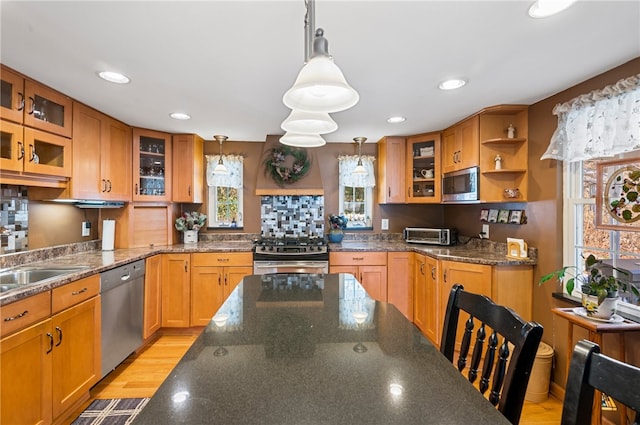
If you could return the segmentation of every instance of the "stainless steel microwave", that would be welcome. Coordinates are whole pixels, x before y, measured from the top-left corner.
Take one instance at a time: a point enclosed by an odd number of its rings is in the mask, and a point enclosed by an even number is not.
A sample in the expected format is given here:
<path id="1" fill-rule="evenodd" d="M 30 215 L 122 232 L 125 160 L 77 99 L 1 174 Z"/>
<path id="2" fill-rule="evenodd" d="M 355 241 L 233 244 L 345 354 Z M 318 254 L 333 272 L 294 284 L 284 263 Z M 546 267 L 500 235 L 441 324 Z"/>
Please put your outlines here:
<path id="1" fill-rule="evenodd" d="M 444 174 L 442 182 L 442 202 L 468 202 L 479 201 L 479 187 L 478 183 L 479 167 L 473 167 L 461 170 Z"/>
<path id="2" fill-rule="evenodd" d="M 403 232 L 405 241 L 409 243 L 415 243 L 439 245 L 453 245 L 457 243 L 457 233 L 455 229 L 451 228 L 405 228 Z"/>

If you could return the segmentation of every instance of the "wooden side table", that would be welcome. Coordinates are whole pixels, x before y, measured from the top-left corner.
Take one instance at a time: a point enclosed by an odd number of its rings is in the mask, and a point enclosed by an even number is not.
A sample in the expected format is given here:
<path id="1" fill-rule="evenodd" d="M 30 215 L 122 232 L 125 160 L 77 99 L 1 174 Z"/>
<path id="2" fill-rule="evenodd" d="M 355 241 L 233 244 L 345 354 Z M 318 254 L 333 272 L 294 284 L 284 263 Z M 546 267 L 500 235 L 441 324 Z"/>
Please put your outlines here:
<path id="1" fill-rule="evenodd" d="M 606 333 L 620 333 L 619 342 L 620 360 L 626 362 L 625 347 L 625 332 L 640 331 L 640 323 L 625 320 L 619 323 L 610 323 L 588 319 L 573 312 L 574 308 L 553 308 L 551 312 L 569 321 L 568 333 L 567 356 L 567 373 L 570 365 L 573 349 L 573 326 L 576 325 L 588 331 L 588 339 L 597 344 L 602 348 L 603 340 L 602 335 Z M 601 425 L 601 394 L 597 390 L 594 398 L 594 402 L 592 420 L 592 425 Z M 623 425 L 627 423 L 625 406 L 619 405 L 617 409 Z"/>

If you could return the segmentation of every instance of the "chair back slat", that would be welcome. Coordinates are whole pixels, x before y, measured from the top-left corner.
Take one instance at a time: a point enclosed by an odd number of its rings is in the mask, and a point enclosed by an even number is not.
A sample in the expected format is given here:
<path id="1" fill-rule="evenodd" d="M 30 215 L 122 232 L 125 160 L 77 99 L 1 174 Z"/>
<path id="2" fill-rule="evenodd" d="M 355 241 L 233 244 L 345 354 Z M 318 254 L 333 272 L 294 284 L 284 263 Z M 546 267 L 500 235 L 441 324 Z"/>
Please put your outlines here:
<path id="1" fill-rule="evenodd" d="M 575 345 L 570 365 L 563 406 L 561 425 L 577 425 L 591 422 L 592 408 L 593 399 L 595 390 L 603 392 L 628 408 L 632 416 L 632 424 L 638 425 L 640 420 L 640 368 L 617 360 L 600 353 L 600 347 L 591 341 L 581 340 Z"/>
<path id="2" fill-rule="evenodd" d="M 485 337 L 486 336 L 485 325 L 486 324 L 482 323 L 477 332 L 476 337 L 476 341 L 473 352 L 472 357 L 468 378 L 470 382 L 475 382 L 478 372 L 479 365 L 482 357 L 482 351 L 484 347 Z"/>
<path id="3" fill-rule="evenodd" d="M 478 386 L 483 395 L 491 385 L 488 398 L 511 423 L 518 424 L 529 378 L 535 357 L 542 335 L 542 326 L 534 322 L 526 322 L 511 309 L 496 304 L 486 296 L 465 292 L 462 285 L 456 283 L 451 290 L 446 310 L 440 350 L 453 364 L 460 311 L 466 312 L 469 316 L 465 323 L 457 365 L 461 373 L 467 365 L 468 352 L 472 348 L 471 362 L 468 373 L 468 378 L 472 383 L 476 380 L 480 363 L 482 363 L 481 379 Z M 485 326 L 491 329 L 484 356 L 481 360 L 486 334 Z M 474 339 L 473 335 L 474 321 L 478 321 L 480 325 Z M 503 342 L 498 350 L 500 336 Z M 511 352 L 508 344 L 514 345 Z"/>

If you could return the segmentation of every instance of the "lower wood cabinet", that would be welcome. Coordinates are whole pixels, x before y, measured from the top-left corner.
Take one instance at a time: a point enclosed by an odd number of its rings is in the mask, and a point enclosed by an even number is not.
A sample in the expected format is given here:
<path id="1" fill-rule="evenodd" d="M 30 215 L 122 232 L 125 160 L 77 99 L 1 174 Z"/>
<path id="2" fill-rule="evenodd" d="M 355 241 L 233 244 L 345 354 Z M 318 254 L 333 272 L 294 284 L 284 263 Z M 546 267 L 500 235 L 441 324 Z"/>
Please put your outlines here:
<path id="1" fill-rule="evenodd" d="M 53 315 L 30 326 L 0 339 L 0 424 L 49 424 L 61 420 L 89 397 L 89 390 L 100 379 L 100 325 L 101 309 L 99 291 L 99 274 L 54 289 L 49 295 L 53 306 Z"/>
<path id="2" fill-rule="evenodd" d="M 190 326 L 207 326 L 214 315 L 230 294 L 244 277 L 253 273 L 252 261 L 252 253 L 194 253 L 192 257 L 191 286 L 191 303 Z"/>
<path id="3" fill-rule="evenodd" d="M 438 343 L 440 339 L 442 325 L 441 324 L 443 317 L 440 317 L 438 284 L 439 268 L 439 261 L 431 257 L 422 254 L 414 253 L 414 323 L 423 333 L 427 337 L 434 343 Z"/>
<path id="4" fill-rule="evenodd" d="M 387 252 L 330 252 L 330 273 L 349 273 L 354 275 L 373 299 L 386 302 L 387 300 Z"/>
<path id="5" fill-rule="evenodd" d="M 162 282 L 161 286 L 162 308 L 162 327 L 189 327 L 190 319 L 190 283 L 191 279 L 190 254 L 162 254 Z"/>
<path id="6" fill-rule="evenodd" d="M 145 260 L 144 302 L 143 329 L 143 339 L 145 340 L 154 334 L 162 325 L 162 293 L 161 289 L 162 279 L 162 255 L 155 255 Z"/>
<path id="7" fill-rule="evenodd" d="M 414 253 L 407 251 L 402 252 L 387 252 L 387 302 L 393 304 L 408 320 L 413 321 L 414 317 L 413 299 L 414 293 L 413 280 L 414 272 L 413 268 L 414 258 Z"/>

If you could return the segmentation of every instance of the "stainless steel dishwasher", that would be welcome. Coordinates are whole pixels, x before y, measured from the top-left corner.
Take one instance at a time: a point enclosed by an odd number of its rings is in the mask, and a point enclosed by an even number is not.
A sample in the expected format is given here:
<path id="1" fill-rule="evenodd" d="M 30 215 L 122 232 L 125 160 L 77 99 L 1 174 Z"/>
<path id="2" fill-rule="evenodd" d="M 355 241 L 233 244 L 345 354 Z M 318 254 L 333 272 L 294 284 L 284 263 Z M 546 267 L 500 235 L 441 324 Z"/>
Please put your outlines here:
<path id="1" fill-rule="evenodd" d="M 139 260 L 101 273 L 101 335 L 102 357 L 101 377 L 104 377 L 132 353 L 141 346 L 143 339 L 143 304 L 145 264 L 144 260 Z"/>

